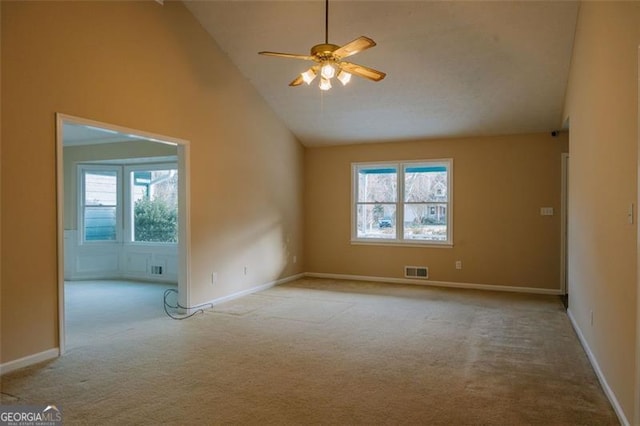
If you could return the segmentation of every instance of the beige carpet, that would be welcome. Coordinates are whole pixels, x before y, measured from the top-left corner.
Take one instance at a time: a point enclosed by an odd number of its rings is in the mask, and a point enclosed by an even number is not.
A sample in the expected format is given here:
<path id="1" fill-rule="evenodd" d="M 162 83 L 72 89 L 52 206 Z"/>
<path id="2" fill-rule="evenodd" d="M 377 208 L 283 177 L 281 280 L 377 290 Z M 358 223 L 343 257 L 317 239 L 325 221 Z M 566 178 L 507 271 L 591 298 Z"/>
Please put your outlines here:
<path id="1" fill-rule="evenodd" d="M 414 424 L 437 425 L 610 425 L 618 423 L 557 297 L 310 279 L 304 279 L 218 306 L 214 310 L 181 322 L 162 316 L 162 287 L 156 289 L 158 300 L 155 315 L 132 319 L 93 338 L 77 339 L 68 354 L 57 360 L 2 377 L 3 404 L 56 404 L 63 412 L 65 424 Z M 96 330 L 107 317 L 88 323 Z"/>
<path id="2" fill-rule="evenodd" d="M 66 351 L 72 351 L 78 347 L 99 344 L 127 331 L 138 323 L 149 320 L 162 318 L 166 315 L 162 309 L 162 297 L 164 290 L 170 288 L 177 289 L 176 285 L 125 281 L 113 281 L 99 280 L 97 281 L 79 281 L 65 282 L 65 313 Z"/>

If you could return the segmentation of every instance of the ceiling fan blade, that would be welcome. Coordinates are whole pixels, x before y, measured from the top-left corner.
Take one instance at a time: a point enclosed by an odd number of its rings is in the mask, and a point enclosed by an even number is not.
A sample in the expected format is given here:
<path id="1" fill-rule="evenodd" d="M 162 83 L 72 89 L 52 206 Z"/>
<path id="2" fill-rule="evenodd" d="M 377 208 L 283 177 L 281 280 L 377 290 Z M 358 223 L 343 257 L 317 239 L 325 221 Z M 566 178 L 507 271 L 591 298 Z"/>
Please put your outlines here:
<path id="1" fill-rule="evenodd" d="M 379 81 L 385 78 L 386 73 L 367 67 L 360 65 L 347 62 L 340 62 L 339 65 L 344 71 L 375 81 Z"/>
<path id="2" fill-rule="evenodd" d="M 293 87 L 301 85 L 304 81 L 302 76 L 301 74 L 288 85 Z"/>
<path id="3" fill-rule="evenodd" d="M 376 42 L 366 36 L 362 36 L 348 43 L 334 51 L 333 55 L 339 59 L 347 57 L 355 54 L 372 47 L 376 46 Z"/>
<path id="4" fill-rule="evenodd" d="M 307 60 L 311 60 L 315 59 L 312 56 L 299 54 L 295 54 L 283 53 L 266 51 L 262 51 L 257 53 L 268 56 L 283 57 L 297 59 Z"/>

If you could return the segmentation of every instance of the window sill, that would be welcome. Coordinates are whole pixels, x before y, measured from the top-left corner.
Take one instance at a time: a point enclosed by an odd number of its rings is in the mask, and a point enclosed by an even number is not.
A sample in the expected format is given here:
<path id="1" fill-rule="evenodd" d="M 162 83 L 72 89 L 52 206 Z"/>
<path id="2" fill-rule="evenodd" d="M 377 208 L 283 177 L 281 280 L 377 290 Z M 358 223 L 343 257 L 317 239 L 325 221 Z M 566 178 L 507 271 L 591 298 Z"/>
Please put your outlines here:
<path id="1" fill-rule="evenodd" d="M 89 246 L 96 245 L 94 246 L 113 245 L 137 246 L 140 247 L 151 246 L 170 247 L 177 247 L 178 243 L 176 242 L 146 242 L 116 241 L 110 240 L 108 241 L 79 241 L 78 244 L 80 246 Z"/>
<path id="2" fill-rule="evenodd" d="M 134 241 L 128 241 L 130 242 L 125 242 L 124 245 L 135 246 L 165 246 L 170 247 L 177 246 L 178 242 L 154 242 Z"/>
<path id="3" fill-rule="evenodd" d="M 123 243 L 121 241 L 107 240 L 102 241 L 96 240 L 85 241 L 81 240 L 78 243 L 79 246 L 86 245 L 84 246 L 88 246 L 97 245 L 95 246 L 104 245 L 119 245 Z"/>
<path id="4" fill-rule="evenodd" d="M 372 240 L 352 239 L 350 243 L 353 245 L 385 246 L 408 247 L 435 248 L 453 248 L 453 243 L 445 242 L 440 243 L 436 242 L 427 242 L 419 241 L 415 242 L 390 240 Z"/>

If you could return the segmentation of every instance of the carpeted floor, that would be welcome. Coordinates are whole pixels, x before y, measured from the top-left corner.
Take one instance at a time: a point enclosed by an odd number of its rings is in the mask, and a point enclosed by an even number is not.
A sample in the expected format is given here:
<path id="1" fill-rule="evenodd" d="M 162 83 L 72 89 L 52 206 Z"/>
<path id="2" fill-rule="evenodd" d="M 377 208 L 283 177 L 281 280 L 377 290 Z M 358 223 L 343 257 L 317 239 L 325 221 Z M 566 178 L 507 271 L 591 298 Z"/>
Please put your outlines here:
<path id="1" fill-rule="evenodd" d="M 65 282 L 65 317 L 66 351 L 73 351 L 76 347 L 97 345 L 128 331 L 138 323 L 154 319 L 164 318 L 165 314 L 162 308 L 163 292 L 168 288 L 177 289 L 177 285 L 142 282 L 97 280 L 99 281 L 77 281 Z"/>
<path id="2" fill-rule="evenodd" d="M 304 279 L 223 304 L 210 311 L 184 321 L 170 320 L 162 311 L 162 286 L 156 286 L 157 307 L 136 320 L 133 312 L 119 318 L 129 320 L 118 325 L 92 308 L 96 316 L 87 321 L 77 320 L 75 327 L 80 331 L 64 358 L 2 376 L 2 404 L 56 404 L 63 412 L 65 424 L 411 424 L 442 425 L 613 425 L 618 423 L 557 297 L 312 279 Z M 95 332 L 81 331 L 83 323 Z"/>

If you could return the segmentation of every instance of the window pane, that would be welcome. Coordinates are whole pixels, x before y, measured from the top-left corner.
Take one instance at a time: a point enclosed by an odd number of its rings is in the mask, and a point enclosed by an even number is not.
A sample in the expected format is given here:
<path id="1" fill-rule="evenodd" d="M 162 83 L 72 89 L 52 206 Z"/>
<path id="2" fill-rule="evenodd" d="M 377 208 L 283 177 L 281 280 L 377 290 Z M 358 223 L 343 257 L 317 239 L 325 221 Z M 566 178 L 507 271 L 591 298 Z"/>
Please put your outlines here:
<path id="1" fill-rule="evenodd" d="M 443 203 L 419 203 L 414 204 L 404 204 L 404 238 L 411 240 L 420 240 L 443 241 L 447 241 L 447 204 Z"/>
<path id="2" fill-rule="evenodd" d="M 163 170 L 137 171 L 131 172 L 131 194 L 133 210 L 133 240 L 140 242 L 177 242 L 178 236 L 178 175 L 175 169 Z"/>
<path id="3" fill-rule="evenodd" d="M 414 165 L 405 168 L 405 191 L 404 202 L 444 202 L 448 201 L 447 186 L 447 171 L 446 167 L 442 166 Z"/>
<path id="4" fill-rule="evenodd" d="M 86 171 L 84 174 L 85 205 L 90 206 L 115 206 L 117 203 L 117 171 Z"/>
<path id="5" fill-rule="evenodd" d="M 367 204 L 357 206 L 357 238 L 373 238 L 396 239 L 396 204 Z"/>
<path id="6" fill-rule="evenodd" d="M 383 203 L 396 202 L 397 194 L 397 170 L 392 167 L 376 168 L 360 168 L 358 171 L 358 202 L 378 202 Z"/>
<path id="7" fill-rule="evenodd" d="M 85 207 L 84 214 L 84 241 L 116 241 L 116 207 Z"/>

